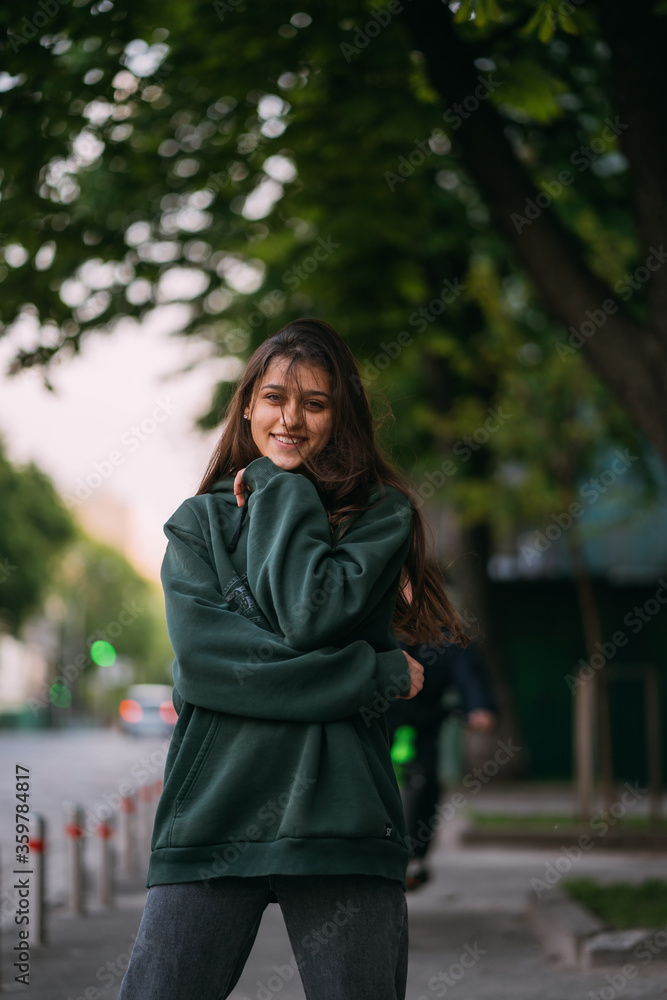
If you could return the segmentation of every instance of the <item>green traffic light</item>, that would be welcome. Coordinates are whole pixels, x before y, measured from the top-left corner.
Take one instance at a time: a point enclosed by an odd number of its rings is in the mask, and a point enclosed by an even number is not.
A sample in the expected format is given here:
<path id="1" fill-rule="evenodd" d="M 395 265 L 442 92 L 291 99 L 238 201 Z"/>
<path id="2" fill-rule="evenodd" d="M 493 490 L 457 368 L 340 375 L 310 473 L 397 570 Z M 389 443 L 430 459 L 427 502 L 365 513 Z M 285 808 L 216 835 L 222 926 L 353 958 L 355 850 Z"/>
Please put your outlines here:
<path id="1" fill-rule="evenodd" d="M 416 750 L 415 746 L 416 732 L 415 728 L 410 726 L 400 726 L 396 730 L 392 747 L 391 748 L 391 756 L 393 763 L 398 765 L 410 763 L 416 757 Z"/>
<path id="2" fill-rule="evenodd" d="M 116 660 L 116 651 L 112 644 L 106 641 L 98 640 L 92 644 L 90 651 L 91 660 L 99 666 L 104 667 L 112 665 Z"/>

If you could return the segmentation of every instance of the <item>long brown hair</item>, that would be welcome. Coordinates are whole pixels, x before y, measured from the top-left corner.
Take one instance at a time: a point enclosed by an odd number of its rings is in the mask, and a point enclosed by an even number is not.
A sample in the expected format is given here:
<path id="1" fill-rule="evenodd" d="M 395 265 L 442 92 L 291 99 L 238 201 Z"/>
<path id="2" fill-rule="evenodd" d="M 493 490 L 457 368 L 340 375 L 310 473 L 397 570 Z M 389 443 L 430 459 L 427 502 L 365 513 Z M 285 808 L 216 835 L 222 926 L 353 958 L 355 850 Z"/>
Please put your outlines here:
<path id="1" fill-rule="evenodd" d="M 425 522 L 409 486 L 381 452 L 376 440 L 376 429 L 367 394 L 351 351 L 335 330 L 324 321 L 306 317 L 288 324 L 261 344 L 251 357 L 225 413 L 222 434 L 198 490 L 198 494 L 207 493 L 220 478 L 233 475 L 261 455 L 252 438 L 249 421 L 243 419 L 244 410 L 250 406 L 257 381 L 276 358 L 289 359 L 288 373 L 298 378 L 298 365 L 318 365 L 328 373 L 334 418 L 330 440 L 312 460 L 305 457 L 299 471 L 313 482 L 328 513 L 332 533 L 337 530 L 340 538 L 367 506 L 370 494 L 378 487 L 391 486 L 401 491 L 411 502 L 413 513 L 411 544 L 403 569 L 412 586 L 412 599 L 408 604 L 401 588 L 398 592 L 392 627 L 413 642 L 440 643 L 443 638 L 441 627 L 447 628 L 447 639 L 465 646 L 469 641 L 464 622 L 447 595 L 442 574 L 427 556 Z"/>

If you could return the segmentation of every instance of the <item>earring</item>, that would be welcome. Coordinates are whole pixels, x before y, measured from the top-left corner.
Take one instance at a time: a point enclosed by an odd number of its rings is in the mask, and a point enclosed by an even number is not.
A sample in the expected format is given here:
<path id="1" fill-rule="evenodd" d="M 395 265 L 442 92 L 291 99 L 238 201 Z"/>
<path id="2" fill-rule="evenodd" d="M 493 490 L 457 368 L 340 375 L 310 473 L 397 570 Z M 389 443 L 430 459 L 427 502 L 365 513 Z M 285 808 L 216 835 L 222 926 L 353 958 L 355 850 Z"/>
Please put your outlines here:
<path id="1" fill-rule="evenodd" d="M 244 419 L 248 420 L 249 418 L 247 414 L 245 414 L 243 415 Z"/>

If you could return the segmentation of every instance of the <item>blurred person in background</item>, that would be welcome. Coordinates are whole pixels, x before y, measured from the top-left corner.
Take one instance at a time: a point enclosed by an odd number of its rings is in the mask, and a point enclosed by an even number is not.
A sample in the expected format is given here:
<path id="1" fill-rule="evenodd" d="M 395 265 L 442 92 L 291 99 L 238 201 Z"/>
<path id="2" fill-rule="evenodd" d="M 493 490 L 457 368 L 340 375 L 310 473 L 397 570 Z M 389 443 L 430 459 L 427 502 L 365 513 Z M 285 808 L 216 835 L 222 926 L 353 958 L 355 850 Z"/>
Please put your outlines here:
<path id="1" fill-rule="evenodd" d="M 321 1000 L 405 1000 L 408 937 L 405 875 L 410 845 L 383 712 L 389 698 L 414 698 L 423 683 L 424 667 L 397 644 L 399 631 L 413 642 L 437 641 L 444 626 L 452 637 L 467 642 L 462 620 L 448 598 L 442 577 L 428 566 L 422 515 L 402 477 L 389 466 L 378 448 L 369 402 L 350 349 L 326 322 L 302 318 L 270 337 L 253 353 L 226 412 L 221 438 L 196 496 L 185 500 L 164 527 L 169 541 L 162 568 L 169 634 L 174 651 L 174 703 L 178 713 L 152 836 L 147 903 L 118 1000 L 219 1000 L 229 995 L 242 974 L 268 903 L 279 903 L 306 994 Z M 409 600 L 399 589 L 402 573 L 413 583 Z"/>
<path id="2" fill-rule="evenodd" d="M 411 855 L 406 874 L 406 887 L 408 891 L 417 889 L 430 879 L 430 872 L 425 860 L 433 841 L 434 831 L 443 825 L 437 821 L 437 809 L 442 791 L 439 776 L 439 741 L 442 724 L 454 712 L 463 714 L 468 730 L 479 733 L 489 733 L 495 728 L 497 721 L 497 707 L 489 687 L 482 657 L 478 646 L 471 642 L 466 646 L 446 641 L 447 632 L 443 629 L 443 642 L 437 647 L 427 644 L 411 644 L 406 636 L 398 635 L 400 647 L 424 666 L 424 682 L 421 691 L 411 700 L 391 701 L 385 713 L 392 746 L 392 755 L 402 777 L 402 796 L 411 849 Z M 407 600 L 412 599 L 409 580 L 404 587 Z M 451 705 L 452 694 L 458 704 Z"/>

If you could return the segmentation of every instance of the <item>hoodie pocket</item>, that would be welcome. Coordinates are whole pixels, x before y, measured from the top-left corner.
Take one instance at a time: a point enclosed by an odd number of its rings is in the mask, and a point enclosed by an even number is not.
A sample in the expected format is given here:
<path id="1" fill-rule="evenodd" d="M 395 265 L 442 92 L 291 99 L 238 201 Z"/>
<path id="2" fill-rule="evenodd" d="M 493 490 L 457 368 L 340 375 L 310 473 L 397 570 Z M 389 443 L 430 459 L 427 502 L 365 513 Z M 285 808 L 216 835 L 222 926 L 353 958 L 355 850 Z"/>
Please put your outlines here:
<path id="1" fill-rule="evenodd" d="M 360 733 L 361 722 L 356 718 L 351 724 L 368 779 L 368 803 L 375 803 L 375 829 L 372 835 L 401 840 L 407 833 L 400 791 L 391 760 L 390 750 L 381 727 L 376 724 Z M 389 828 L 394 834 L 386 833 Z"/>
<path id="2" fill-rule="evenodd" d="M 151 850 L 173 846 L 173 831 L 175 821 L 188 798 L 215 741 L 222 719 L 220 713 L 183 703 L 172 737 L 165 769 L 163 791 L 157 806 Z"/>
<path id="3" fill-rule="evenodd" d="M 175 810 L 177 816 L 181 813 L 196 784 L 198 777 L 204 768 L 207 759 L 215 743 L 222 718 L 221 714 L 205 710 L 210 717 L 207 721 L 205 732 L 197 753 L 184 779 L 175 801 Z"/>

